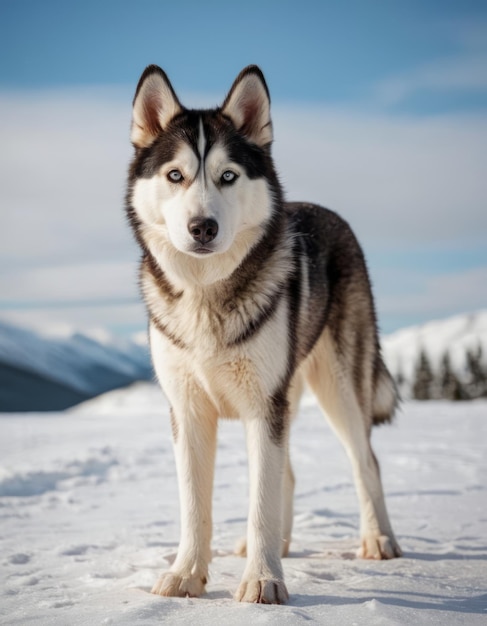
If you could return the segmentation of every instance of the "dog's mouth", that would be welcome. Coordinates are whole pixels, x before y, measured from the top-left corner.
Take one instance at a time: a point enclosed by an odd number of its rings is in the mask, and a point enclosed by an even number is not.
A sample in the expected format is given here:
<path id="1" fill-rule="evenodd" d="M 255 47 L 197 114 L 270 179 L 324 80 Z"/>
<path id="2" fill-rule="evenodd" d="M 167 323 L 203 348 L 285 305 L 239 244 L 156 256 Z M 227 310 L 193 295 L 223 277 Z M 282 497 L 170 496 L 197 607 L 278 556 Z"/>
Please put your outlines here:
<path id="1" fill-rule="evenodd" d="M 215 251 L 211 249 L 206 247 L 201 247 L 195 248 L 191 251 L 199 255 L 204 255 L 211 254 Z"/>

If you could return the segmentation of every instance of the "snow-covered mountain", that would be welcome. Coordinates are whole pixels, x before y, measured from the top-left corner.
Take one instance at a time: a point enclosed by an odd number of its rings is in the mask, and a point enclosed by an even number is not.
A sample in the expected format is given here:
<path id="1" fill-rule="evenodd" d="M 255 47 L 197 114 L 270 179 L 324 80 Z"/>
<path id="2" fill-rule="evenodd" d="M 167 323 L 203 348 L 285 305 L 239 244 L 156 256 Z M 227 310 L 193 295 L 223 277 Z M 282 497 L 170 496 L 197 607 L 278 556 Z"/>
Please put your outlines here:
<path id="1" fill-rule="evenodd" d="M 452 370 L 461 382 L 468 376 L 467 367 L 467 352 L 476 353 L 480 347 L 482 355 L 482 361 L 485 371 L 487 371 L 487 310 L 473 313 L 460 315 L 452 317 L 402 329 L 382 338 L 383 353 L 387 364 L 394 377 L 403 379 L 400 390 L 403 398 L 411 398 L 411 391 L 417 365 L 422 351 L 426 354 L 434 374 L 438 374 L 444 354 L 448 353 Z"/>
<path id="2" fill-rule="evenodd" d="M 136 337 L 132 340 L 116 338 L 104 331 L 78 332 L 68 327 L 43 330 L 24 329 L 0 321 L 0 411 L 39 411 L 63 409 L 112 389 L 125 386 L 137 380 L 148 380 L 153 377 L 147 346 Z"/>
<path id="3" fill-rule="evenodd" d="M 129 339 L 117 338 L 102 330 L 82 333 L 68 327 L 37 330 L 20 328 L 0 321 L 0 411 L 32 411 L 61 410 L 110 390 L 128 385 L 135 381 L 152 379 L 153 375 L 144 332 Z M 484 367 L 487 372 L 487 311 L 462 315 L 400 330 L 383 338 L 382 343 L 385 360 L 395 378 L 402 377 L 400 389 L 403 398 L 410 398 L 417 363 L 422 349 L 426 352 L 433 370 L 438 372 L 443 355 L 448 351 L 452 369 L 460 380 L 465 379 L 467 351 L 482 350 Z"/>

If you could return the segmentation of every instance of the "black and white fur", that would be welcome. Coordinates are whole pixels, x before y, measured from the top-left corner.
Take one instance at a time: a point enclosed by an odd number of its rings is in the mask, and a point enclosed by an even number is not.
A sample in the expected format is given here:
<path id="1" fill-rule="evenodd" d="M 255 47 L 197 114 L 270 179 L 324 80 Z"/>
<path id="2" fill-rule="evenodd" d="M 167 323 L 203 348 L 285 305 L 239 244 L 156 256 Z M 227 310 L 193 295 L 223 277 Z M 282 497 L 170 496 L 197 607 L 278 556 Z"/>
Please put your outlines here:
<path id="1" fill-rule="evenodd" d="M 149 66 L 141 76 L 134 99 L 131 138 L 136 151 L 128 174 L 127 213 L 142 252 L 140 281 L 150 320 L 150 345 L 156 373 L 170 404 L 181 508 L 181 539 L 176 562 L 154 585 L 153 592 L 165 596 L 200 596 L 207 582 L 212 526 L 212 489 L 218 417 L 240 418 L 245 425 L 250 469 L 250 504 L 247 539 L 239 548 L 248 559 L 235 599 L 248 602 L 281 603 L 288 599 L 280 558 L 288 553 L 292 528 L 294 479 L 288 452 L 289 423 L 296 413 L 304 384 L 311 388 L 351 459 L 361 510 L 361 557 L 379 559 L 400 556 L 385 507 L 378 464 L 370 445 L 371 425 L 391 420 L 397 400 L 394 384 L 381 358 L 372 296 L 363 254 L 347 223 L 330 210 L 306 203 L 285 203 L 271 156 L 272 129 L 269 94 L 262 72 L 254 65 L 241 71 L 220 109 L 188 110 L 181 105 L 165 73 L 158 66 Z"/>

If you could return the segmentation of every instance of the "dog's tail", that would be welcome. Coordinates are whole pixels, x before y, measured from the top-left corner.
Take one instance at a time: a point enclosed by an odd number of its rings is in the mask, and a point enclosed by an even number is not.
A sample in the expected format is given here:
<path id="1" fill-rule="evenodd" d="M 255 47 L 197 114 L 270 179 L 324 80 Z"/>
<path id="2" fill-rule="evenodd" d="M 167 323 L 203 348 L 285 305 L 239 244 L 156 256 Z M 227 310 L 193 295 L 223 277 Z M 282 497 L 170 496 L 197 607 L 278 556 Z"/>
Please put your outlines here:
<path id="1" fill-rule="evenodd" d="M 400 400 L 396 384 L 380 356 L 376 371 L 372 409 L 373 424 L 376 425 L 392 421 Z"/>

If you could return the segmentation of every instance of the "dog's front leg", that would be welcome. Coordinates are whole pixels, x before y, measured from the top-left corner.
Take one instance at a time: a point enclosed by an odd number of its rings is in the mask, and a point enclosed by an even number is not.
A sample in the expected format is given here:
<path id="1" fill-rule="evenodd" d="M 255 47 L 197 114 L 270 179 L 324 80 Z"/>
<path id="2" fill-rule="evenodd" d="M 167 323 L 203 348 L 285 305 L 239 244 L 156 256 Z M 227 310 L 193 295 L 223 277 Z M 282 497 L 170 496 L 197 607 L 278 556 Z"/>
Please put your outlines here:
<path id="1" fill-rule="evenodd" d="M 204 592 L 208 574 L 208 564 L 211 559 L 212 512 L 211 507 L 216 441 L 217 417 L 209 410 L 204 411 L 205 402 L 198 402 L 198 398 L 192 398 L 184 408 L 172 408 L 173 441 L 177 468 L 180 501 L 181 537 L 177 557 L 169 571 L 155 583 L 152 592 L 163 596 L 199 596 Z"/>
<path id="2" fill-rule="evenodd" d="M 256 603 L 284 603 L 288 598 L 288 593 L 284 582 L 281 562 L 282 540 L 282 489 L 283 471 L 286 454 L 285 442 L 278 440 L 270 425 L 270 421 L 261 416 L 246 420 L 246 429 L 250 477 L 250 503 L 247 536 L 247 565 L 235 598 L 240 601 Z"/>

